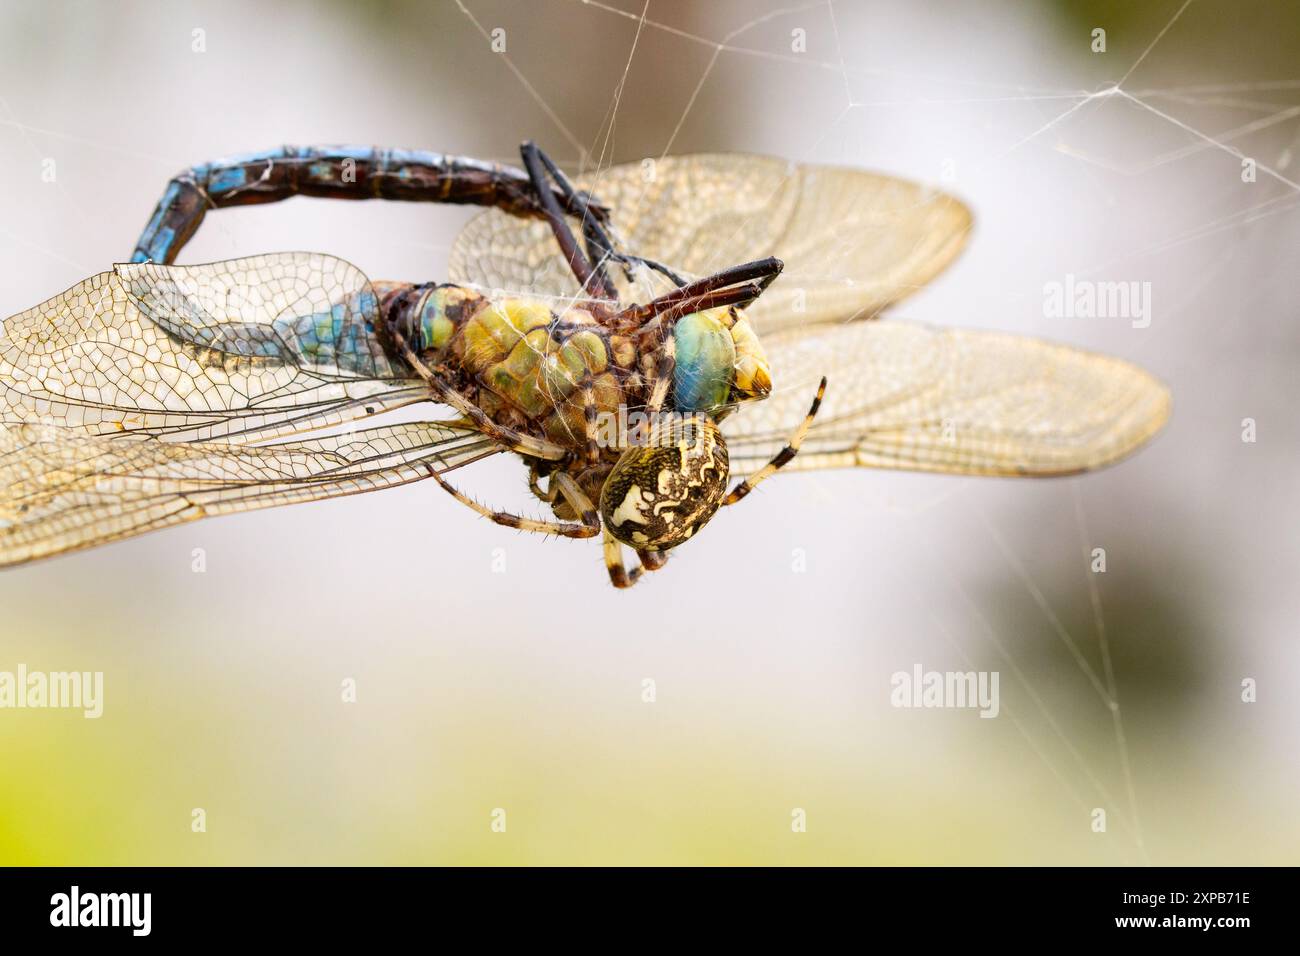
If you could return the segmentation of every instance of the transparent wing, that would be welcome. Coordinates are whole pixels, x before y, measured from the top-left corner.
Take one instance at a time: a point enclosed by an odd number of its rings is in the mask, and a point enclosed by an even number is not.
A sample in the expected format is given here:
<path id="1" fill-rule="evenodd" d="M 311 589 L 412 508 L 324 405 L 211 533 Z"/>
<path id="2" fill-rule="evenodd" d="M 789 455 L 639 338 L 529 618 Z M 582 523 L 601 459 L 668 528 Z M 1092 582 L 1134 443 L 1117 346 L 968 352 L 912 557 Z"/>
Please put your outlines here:
<path id="1" fill-rule="evenodd" d="M 130 432 L 184 440 L 215 438 L 249 441 L 339 422 L 423 399 L 427 392 L 390 364 L 373 331 L 378 309 L 373 288 L 357 268 L 335 257 L 309 253 L 285 253 L 193 266 L 124 264 L 83 281 L 57 297 L 6 320 L 0 342 L 0 423 L 38 422 L 100 434 Z"/>
<path id="2" fill-rule="evenodd" d="M 760 333 L 793 326 L 871 316 L 924 285 L 950 263 L 963 246 L 972 223 L 970 211 L 957 199 L 914 183 L 854 169 L 792 164 L 769 157 L 739 154 L 700 154 L 615 166 L 580 182 L 611 209 L 614 227 L 628 252 L 658 261 L 692 277 L 774 254 L 786 261 L 784 275 L 747 311 Z M 451 281 L 558 296 L 573 296 L 578 292 L 545 222 L 521 220 L 490 210 L 469 222 L 453 246 L 450 263 Z M 646 288 L 621 288 L 622 297 L 639 299 L 664 291 L 662 280 L 641 277 Z"/>
<path id="3" fill-rule="evenodd" d="M 0 566 L 8 566 L 88 547 L 205 517 L 382 489 L 428 477 L 430 467 L 442 473 L 495 453 L 499 448 L 475 433 L 432 423 L 407 423 L 319 439 L 253 447 L 217 442 L 189 443 L 126 435 L 117 438 L 34 424 L 0 425 Z"/>
<path id="4" fill-rule="evenodd" d="M 933 328 L 921 325 L 884 321 L 827 327 L 815 334 L 788 330 L 765 340 L 778 389 L 767 400 L 743 407 L 723 424 L 735 474 L 751 474 L 778 451 L 806 412 L 821 375 L 829 378 L 825 400 L 803 448 L 786 470 L 864 466 L 976 475 L 1062 475 L 1100 467 L 1131 453 L 1156 433 L 1169 416 L 1170 396 L 1165 386 L 1143 370 L 1122 360 L 1010 334 Z"/>

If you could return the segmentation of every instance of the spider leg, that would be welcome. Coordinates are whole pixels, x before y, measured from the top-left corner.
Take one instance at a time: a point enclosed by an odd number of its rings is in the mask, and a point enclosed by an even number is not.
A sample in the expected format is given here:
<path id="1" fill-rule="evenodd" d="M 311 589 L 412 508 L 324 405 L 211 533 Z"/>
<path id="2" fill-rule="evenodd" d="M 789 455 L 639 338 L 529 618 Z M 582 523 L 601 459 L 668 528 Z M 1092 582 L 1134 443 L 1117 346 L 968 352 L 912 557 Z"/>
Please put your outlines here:
<path id="1" fill-rule="evenodd" d="M 670 556 L 668 552 L 661 552 L 638 550 L 636 552 L 640 561 L 644 571 L 651 572 L 659 570 L 665 566 Z"/>
<path id="2" fill-rule="evenodd" d="M 554 503 L 559 493 L 558 485 L 553 481 L 549 481 L 547 490 L 543 491 L 540 485 L 540 477 L 536 462 L 534 461 L 529 463 L 529 488 L 536 498 L 548 504 Z"/>
<path id="3" fill-rule="evenodd" d="M 635 585 L 642 575 L 642 566 L 638 564 L 629 571 L 624 564 L 622 553 L 622 545 L 606 529 L 603 539 L 604 559 L 611 582 L 616 588 L 626 589 Z"/>
<path id="4" fill-rule="evenodd" d="M 574 538 L 589 538 L 601 533 L 601 526 L 598 514 L 584 494 L 581 499 L 587 504 L 585 508 L 574 507 L 582 519 L 580 523 L 552 521 L 526 518 L 511 513 L 492 510 L 480 504 L 454 488 L 430 466 L 428 470 L 431 477 L 447 492 L 460 502 L 482 516 L 498 524 L 520 530 L 544 534 L 553 534 Z M 568 476 L 560 473 L 560 491 L 568 496 L 564 481 Z"/>
<path id="5" fill-rule="evenodd" d="M 574 479 L 564 472 L 557 472 L 552 479 L 558 486 L 560 493 L 572 509 L 579 517 L 583 526 L 594 529 L 590 536 L 594 536 L 602 527 L 597 508 Z"/>
<path id="6" fill-rule="evenodd" d="M 663 339 L 660 353 L 648 391 L 648 397 L 645 408 L 646 417 L 653 420 L 659 413 L 667 396 L 668 390 L 672 383 L 675 369 L 676 338 L 670 334 Z"/>
<path id="7" fill-rule="evenodd" d="M 722 506 L 732 505 L 741 500 L 760 483 L 765 480 L 794 458 L 808 432 L 821 404 L 827 384 L 827 379 L 823 377 L 807 414 L 792 435 L 785 447 L 779 452 L 759 471 L 738 483 L 723 501 Z"/>
<path id="8" fill-rule="evenodd" d="M 584 376 L 581 387 L 583 406 L 587 461 L 593 465 L 600 462 L 600 451 L 597 426 L 597 410 L 593 385 L 590 373 Z"/>
<path id="9" fill-rule="evenodd" d="M 603 540 L 605 563 L 612 583 L 616 588 L 625 589 L 632 587 L 640 580 L 644 572 L 657 571 L 666 565 L 670 554 L 666 552 L 635 550 L 640 563 L 629 569 L 624 564 L 621 544 L 606 531 Z"/>
<path id="10" fill-rule="evenodd" d="M 426 383 L 439 401 L 450 406 L 466 418 L 467 423 L 488 437 L 520 454 L 548 460 L 561 460 L 568 456 L 568 452 L 563 446 L 496 423 L 474 404 L 444 382 L 423 363 L 400 334 L 395 334 L 395 340 L 403 356 L 413 369 Z"/>

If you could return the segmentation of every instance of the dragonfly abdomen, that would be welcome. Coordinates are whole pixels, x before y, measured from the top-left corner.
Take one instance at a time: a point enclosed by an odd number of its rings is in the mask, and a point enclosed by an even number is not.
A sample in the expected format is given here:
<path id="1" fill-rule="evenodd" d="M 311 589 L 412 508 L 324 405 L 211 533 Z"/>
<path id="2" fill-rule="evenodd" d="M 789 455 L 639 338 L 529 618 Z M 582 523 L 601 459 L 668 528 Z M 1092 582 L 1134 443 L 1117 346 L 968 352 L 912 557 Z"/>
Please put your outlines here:
<path id="1" fill-rule="evenodd" d="M 209 209 L 274 202 L 297 195 L 356 200 L 373 198 L 491 206 L 525 217 L 538 214 L 526 173 L 512 167 L 423 150 L 379 149 L 367 146 L 284 147 L 229 157 L 186 169 L 172 179 L 139 240 L 131 261 L 170 263 L 196 230 Z"/>

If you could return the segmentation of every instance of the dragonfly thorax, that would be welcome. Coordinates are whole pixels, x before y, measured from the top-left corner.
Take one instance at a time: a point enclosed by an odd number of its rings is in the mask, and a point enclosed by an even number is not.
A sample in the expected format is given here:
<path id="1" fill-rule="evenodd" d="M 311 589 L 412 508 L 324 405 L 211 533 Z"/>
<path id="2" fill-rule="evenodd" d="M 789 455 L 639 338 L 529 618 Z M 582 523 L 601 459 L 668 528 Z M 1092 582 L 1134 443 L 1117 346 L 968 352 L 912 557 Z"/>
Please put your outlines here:
<path id="1" fill-rule="evenodd" d="M 382 288 L 386 334 L 402 336 L 429 366 L 439 368 L 493 419 L 513 427 L 525 427 L 546 439 L 577 450 L 586 446 L 589 404 L 600 422 L 621 420 L 645 407 L 655 370 L 661 362 L 667 335 L 675 347 L 668 411 L 686 415 L 698 413 L 718 416 L 724 408 L 741 401 L 765 397 L 772 386 L 767 360 L 745 316 L 736 309 L 720 308 L 682 316 L 667 334 L 662 328 L 626 329 L 615 326 L 599 301 L 556 304 L 546 299 L 517 296 L 489 296 L 467 286 L 429 285 Z"/>

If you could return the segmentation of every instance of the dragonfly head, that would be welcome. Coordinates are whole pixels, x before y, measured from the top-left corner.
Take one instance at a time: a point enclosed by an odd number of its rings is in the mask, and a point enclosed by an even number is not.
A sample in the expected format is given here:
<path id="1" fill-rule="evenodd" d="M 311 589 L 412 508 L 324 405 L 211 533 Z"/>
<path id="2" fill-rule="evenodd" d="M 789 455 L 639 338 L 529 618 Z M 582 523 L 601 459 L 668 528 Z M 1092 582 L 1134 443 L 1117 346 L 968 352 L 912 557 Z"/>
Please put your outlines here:
<path id="1" fill-rule="evenodd" d="M 744 313 L 734 308 L 719 308 L 683 316 L 673 327 L 676 352 L 674 379 L 675 409 L 683 413 L 704 412 L 715 413 L 723 407 L 745 401 L 766 398 L 771 388 L 770 367 L 761 345 Z"/>
<path id="2" fill-rule="evenodd" d="M 714 420 L 705 414 L 672 419 L 645 442 L 625 449 L 605 480 L 600 496 L 600 514 L 606 528 L 617 541 L 639 550 L 666 551 L 690 539 L 715 514 L 727 492 L 729 461 L 725 442 Z"/>
<path id="3" fill-rule="evenodd" d="M 734 399 L 738 401 L 761 399 L 768 397 L 772 387 L 771 370 L 764 350 L 748 319 L 743 312 L 736 312 L 736 320 L 730 330 L 736 353 L 735 378 L 732 384 Z"/>

